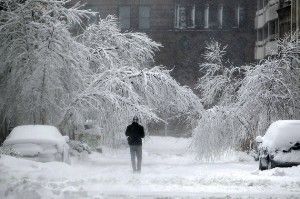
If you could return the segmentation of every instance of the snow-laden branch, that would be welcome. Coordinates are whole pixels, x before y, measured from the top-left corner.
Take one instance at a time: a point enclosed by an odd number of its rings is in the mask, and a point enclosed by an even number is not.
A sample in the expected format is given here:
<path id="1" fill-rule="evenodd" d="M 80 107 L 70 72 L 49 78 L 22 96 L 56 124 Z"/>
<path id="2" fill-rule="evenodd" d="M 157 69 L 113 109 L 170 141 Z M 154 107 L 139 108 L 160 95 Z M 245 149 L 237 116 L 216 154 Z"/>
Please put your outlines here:
<path id="1" fill-rule="evenodd" d="M 300 46 L 296 34 L 284 38 L 279 40 L 278 47 L 279 51 L 273 56 L 259 62 L 259 64 L 242 67 L 242 74 L 237 69 L 223 67 L 221 60 L 220 47 L 216 44 L 212 47 L 207 48 L 209 51 L 214 50 L 215 52 L 206 53 L 207 56 L 216 56 L 207 60 L 218 60 L 214 62 L 211 61 L 201 65 L 208 72 L 200 80 L 199 85 L 203 93 L 202 99 L 206 105 L 215 105 L 203 112 L 202 116 L 198 123 L 198 127 L 194 131 L 194 140 L 193 145 L 198 153 L 198 157 L 202 159 L 212 159 L 220 157 L 225 152 L 232 149 L 245 150 L 251 150 L 254 138 L 258 135 L 263 135 L 270 124 L 274 121 L 281 119 L 300 119 L 299 103 L 300 99 L 300 64 L 299 60 Z"/>
<path id="2" fill-rule="evenodd" d="M 134 115 L 139 115 L 145 125 L 149 120 L 162 121 L 161 115 L 169 117 L 184 115 L 199 117 L 202 107 L 198 98 L 189 88 L 179 85 L 170 75 L 169 71 L 159 67 L 152 67 L 155 53 L 159 50 L 160 44 L 152 40 L 145 33 L 121 32 L 116 18 L 109 16 L 105 19 L 101 19 L 99 23 L 88 26 L 81 35 L 74 37 L 70 34 L 69 29 L 72 24 L 81 22 L 82 17 L 87 17 L 95 13 L 79 10 L 79 4 L 72 8 L 63 7 L 68 2 L 64 0 L 58 1 L 29 0 L 24 3 L 20 3 L 16 0 L 11 0 L 12 4 L 7 3 L 7 9 L 0 11 L 0 76 L 5 78 L 0 80 L 1 97 L 0 101 L 2 116 L 1 120 L 10 119 L 15 125 L 27 123 L 39 123 L 59 126 L 64 133 L 71 127 L 75 127 L 80 131 L 86 119 L 95 120 L 101 128 L 106 142 L 110 144 L 116 144 L 123 134 L 124 129 Z"/>

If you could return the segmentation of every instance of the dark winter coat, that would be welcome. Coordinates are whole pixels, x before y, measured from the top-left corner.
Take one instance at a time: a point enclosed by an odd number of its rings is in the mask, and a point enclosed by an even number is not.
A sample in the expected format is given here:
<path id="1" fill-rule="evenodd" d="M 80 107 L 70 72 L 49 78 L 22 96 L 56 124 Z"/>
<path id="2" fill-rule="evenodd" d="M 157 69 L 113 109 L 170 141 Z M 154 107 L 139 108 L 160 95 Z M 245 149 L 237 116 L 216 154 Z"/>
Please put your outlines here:
<path id="1" fill-rule="evenodd" d="M 128 144 L 131 145 L 142 145 L 142 138 L 146 137 L 145 136 L 144 129 L 144 127 L 135 122 L 134 121 L 131 125 L 127 126 L 127 128 L 125 134 L 127 137 L 128 135 Z"/>

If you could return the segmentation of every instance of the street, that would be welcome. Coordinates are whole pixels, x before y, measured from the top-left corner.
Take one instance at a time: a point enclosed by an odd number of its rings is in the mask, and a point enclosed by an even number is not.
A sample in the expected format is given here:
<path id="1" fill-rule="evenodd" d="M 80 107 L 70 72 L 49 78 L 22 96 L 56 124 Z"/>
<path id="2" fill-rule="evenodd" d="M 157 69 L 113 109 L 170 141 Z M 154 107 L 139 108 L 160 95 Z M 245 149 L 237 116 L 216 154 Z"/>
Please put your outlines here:
<path id="1" fill-rule="evenodd" d="M 113 151 L 104 147 L 104 154 L 95 153 L 78 159 L 73 158 L 71 165 L 57 162 L 41 163 L 4 156 L 0 160 L 0 198 L 116 198 L 300 198 L 300 167 L 286 168 L 277 168 L 267 171 L 258 171 L 258 164 L 244 154 L 233 153 L 216 163 L 203 163 L 195 160 L 192 152 L 188 149 L 189 139 L 164 137 L 147 137 L 144 143 L 142 174 L 131 173 L 128 147 Z"/>

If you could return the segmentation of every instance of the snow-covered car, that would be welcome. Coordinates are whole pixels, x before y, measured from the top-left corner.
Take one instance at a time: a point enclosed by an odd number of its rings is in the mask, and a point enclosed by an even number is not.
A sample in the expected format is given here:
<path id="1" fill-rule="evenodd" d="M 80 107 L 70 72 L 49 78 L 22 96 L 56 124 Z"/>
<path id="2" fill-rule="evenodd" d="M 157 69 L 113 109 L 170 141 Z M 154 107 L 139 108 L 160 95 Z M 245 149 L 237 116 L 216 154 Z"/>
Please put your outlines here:
<path id="1" fill-rule="evenodd" d="M 275 167 L 287 167 L 300 165 L 300 120 L 280 120 L 271 124 L 266 133 L 263 137 L 259 136 L 255 139 L 258 145 L 259 161 L 259 169 L 262 170 L 271 169 Z"/>
<path id="2" fill-rule="evenodd" d="M 22 157 L 28 159 L 42 162 L 59 161 L 63 162 L 70 163 L 69 154 L 69 146 L 67 143 L 70 137 L 66 136 L 62 136 L 58 129 L 54 126 L 42 125 L 24 125 L 15 127 L 6 139 L 2 146 L 11 148 L 18 153 Z"/>

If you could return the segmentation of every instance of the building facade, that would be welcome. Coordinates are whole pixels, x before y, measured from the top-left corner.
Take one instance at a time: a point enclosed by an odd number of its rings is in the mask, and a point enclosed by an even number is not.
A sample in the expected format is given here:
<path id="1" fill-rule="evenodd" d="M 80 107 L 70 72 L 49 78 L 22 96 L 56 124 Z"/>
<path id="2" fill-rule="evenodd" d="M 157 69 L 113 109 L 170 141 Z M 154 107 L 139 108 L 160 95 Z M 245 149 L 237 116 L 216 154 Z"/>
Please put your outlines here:
<path id="1" fill-rule="evenodd" d="M 203 60 L 203 54 L 205 50 L 205 44 L 212 39 L 220 42 L 225 45 L 228 45 L 228 53 L 227 58 L 235 64 L 240 65 L 254 60 L 255 32 L 254 28 L 255 11 L 256 3 L 252 0 L 87 0 L 86 7 L 92 10 L 100 13 L 100 17 L 104 18 L 108 15 L 114 15 L 119 17 L 122 29 L 125 31 L 139 31 L 146 32 L 154 40 L 160 42 L 164 46 L 156 56 L 155 61 L 159 64 L 165 65 L 168 69 L 173 69 L 172 74 L 180 83 L 194 87 L 200 75 L 198 66 Z"/>
<path id="2" fill-rule="evenodd" d="M 300 0 L 257 0 L 257 8 L 255 20 L 255 28 L 257 32 L 257 37 L 255 47 L 255 59 L 259 60 L 277 53 L 277 44 L 278 38 L 283 38 L 286 34 L 290 34 L 293 32 L 299 32 L 300 24 Z"/>

